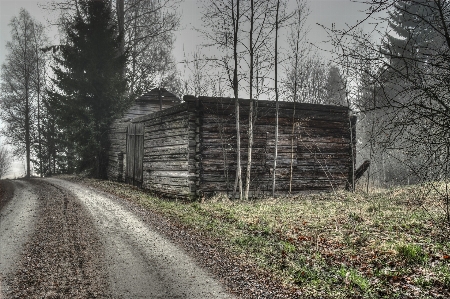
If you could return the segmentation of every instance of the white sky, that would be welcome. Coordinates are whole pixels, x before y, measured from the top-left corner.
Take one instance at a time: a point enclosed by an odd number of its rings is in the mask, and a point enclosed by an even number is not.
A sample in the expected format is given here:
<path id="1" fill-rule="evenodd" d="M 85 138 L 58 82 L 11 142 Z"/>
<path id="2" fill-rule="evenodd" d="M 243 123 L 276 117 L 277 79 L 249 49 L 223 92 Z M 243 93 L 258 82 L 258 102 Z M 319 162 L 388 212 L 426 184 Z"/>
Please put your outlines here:
<path id="1" fill-rule="evenodd" d="M 311 13 L 308 19 L 309 28 L 310 28 L 309 40 L 320 48 L 330 49 L 330 45 L 325 43 L 328 39 L 325 30 L 320 27 L 317 23 L 330 27 L 333 22 L 337 28 L 346 28 L 348 24 L 354 24 L 366 16 L 363 10 L 367 7 L 351 0 L 309 0 L 309 5 Z M 10 29 L 8 25 L 13 16 L 17 16 L 21 7 L 25 8 L 33 17 L 43 24 L 48 26 L 50 39 L 57 40 L 56 29 L 49 24 L 49 20 L 53 20 L 57 17 L 54 12 L 42 9 L 42 6 L 48 3 L 48 1 L 40 0 L 0 0 L 0 64 L 5 63 L 6 50 L 5 46 L 10 37 Z M 174 52 L 175 59 L 179 62 L 183 60 L 185 52 L 188 55 L 196 51 L 196 46 L 201 44 L 202 40 L 198 32 L 193 28 L 201 28 L 201 10 L 197 0 L 184 0 L 179 7 L 179 12 L 181 16 L 181 28 L 176 34 L 176 38 Z M 24 171 L 23 165 L 16 156 L 16 160 L 8 177 L 14 178 L 23 175 Z M 289 0 L 289 5 L 294 6 L 296 0 Z M 4 143 L 0 135 L 0 145 Z M 327 57 L 327 53 L 322 53 L 323 56 Z M 181 72 L 181 65 L 179 69 Z"/>

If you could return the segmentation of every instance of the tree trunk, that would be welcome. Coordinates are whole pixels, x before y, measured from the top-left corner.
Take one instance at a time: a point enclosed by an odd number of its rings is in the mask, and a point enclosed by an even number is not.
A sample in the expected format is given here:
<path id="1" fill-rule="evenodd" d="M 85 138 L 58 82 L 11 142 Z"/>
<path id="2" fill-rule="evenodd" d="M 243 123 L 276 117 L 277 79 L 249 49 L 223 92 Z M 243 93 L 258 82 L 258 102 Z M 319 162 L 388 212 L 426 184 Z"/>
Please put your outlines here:
<path id="1" fill-rule="evenodd" d="M 118 24 L 119 36 L 120 37 L 119 54 L 122 55 L 125 53 L 125 38 L 124 33 L 125 35 L 124 24 L 124 16 L 125 18 L 124 9 L 124 0 L 116 0 L 116 8 Z"/>
<path id="2" fill-rule="evenodd" d="M 275 197 L 276 181 L 276 174 L 278 146 L 279 114 L 279 104 L 278 99 L 279 101 L 278 86 L 278 48 L 277 50 L 278 42 L 278 32 L 279 26 L 278 22 L 279 12 L 279 8 L 280 0 L 277 0 L 276 16 L 275 25 L 275 85 L 276 107 L 276 114 L 275 135 L 275 139 L 274 158 L 273 169 L 272 192 L 272 196 Z"/>
<path id="3" fill-rule="evenodd" d="M 43 164 L 42 149 L 41 128 L 41 110 L 40 103 L 41 87 L 40 66 L 38 43 L 35 35 L 34 34 L 35 38 L 36 61 L 37 79 L 37 111 L 38 133 L 38 137 L 39 167 L 39 171 L 40 177 L 43 177 Z M 36 31 L 33 33 L 36 34 Z"/>
<path id="4" fill-rule="evenodd" d="M 372 115 L 370 142 L 369 157 L 370 162 L 372 163 L 373 150 L 374 146 L 374 139 L 373 141 L 374 135 L 374 115 Z M 367 176 L 367 182 L 366 191 L 368 194 L 369 190 L 370 178 L 371 168 L 373 168 L 369 166 L 369 168 L 367 171 L 368 175 Z M 375 83 L 374 82 L 373 93 L 373 105 L 374 103 L 373 112 L 371 113 L 375 113 L 376 101 L 375 87 L 376 87 Z"/>
<path id="5" fill-rule="evenodd" d="M 246 181 L 244 199 L 248 200 L 249 194 L 251 174 L 252 160 L 253 135 L 253 115 L 254 111 L 253 94 L 253 78 L 254 66 L 253 62 L 254 54 L 253 38 L 254 22 L 254 0 L 251 0 L 251 7 L 250 12 L 251 16 L 250 19 L 250 39 L 249 43 L 250 57 L 250 99 L 249 118 L 248 139 L 249 137 L 248 150 L 248 154 L 246 174 Z"/>
<path id="6" fill-rule="evenodd" d="M 290 173 L 289 190 L 289 194 L 293 193 L 292 192 L 293 169 L 294 153 L 294 148 L 295 122 L 296 104 L 297 96 L 298 74 L 298 67 L 299 53 L 300 33 L 300 28 L 297 28 L 296 47 L 295 51 L 294 78 L 294 87 L 293 98 L 294 104 L 292 120 L 292 126 L 291 149 L 291 156 Z M 301 21 L 299 17 L 299 19 L 299 24 Z"/>
<path id="7" fill-rule="evenodd" d="M 25 32 L 24 37 L 25 35 L 24 56 L 25 68 L 24 72 L 25 80 L 25 134 L 26 156 L 26 178 L 30 178 L 31 174 L 31 168 L 30 163 L 31 155 L 30 120 L 30 101 L 29 96 L 30 80 L 30 76 L 29 72 L 30 70 L 27 59 L 28 40 L 27 33 L 27 26 L 25 26 Z"/>
<path id="8" fill-rule="evenodd" d="M 234 194 L 236 191 L 238 185 L 239 187 L 239 199 L 242 199 L 243 195 L 242 177 L 241 168 L 241 154 L 240 131 L 240 108 L 238 92 L 238 80 L 237 76 L 238 68 L 238 57 L 237 52 L 238 40 L 239 20 L 240 16 L 239 7 L 240 2 L 237 0 L 236 3 L 236 15 L 234 12 L 234 4 L 232 10 L 233 28 L 234 32 L 233 37 L 233 54 L 234 60 L 233 83 L 234 95 L 235 99 L 236 127 L 236 136 L 237 140 L 236 142 L 237 162 L 235 183 Z"/>

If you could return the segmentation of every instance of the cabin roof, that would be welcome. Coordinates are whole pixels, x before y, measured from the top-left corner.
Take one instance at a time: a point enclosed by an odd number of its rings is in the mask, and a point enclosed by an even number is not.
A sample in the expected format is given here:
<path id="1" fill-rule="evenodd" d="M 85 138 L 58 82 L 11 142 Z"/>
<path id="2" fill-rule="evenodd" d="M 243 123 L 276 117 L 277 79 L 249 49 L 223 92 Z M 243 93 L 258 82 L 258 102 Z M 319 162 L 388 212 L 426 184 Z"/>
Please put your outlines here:
<path id="1" fill-rule="evenodd" d="M 152 102 L 159 101 L 159 93 L 161 93 L 162 102 L 163 101 L 169 101 L 177 103 L 181 103 L 181 100 L 175 95 L 163 88 L 155 88 L 150 91 L 140 96 L 140 97 L 135 100 L 138 102 Z"/>
<path id="2" fill-rule="evenodd" d="M 279 108 L 290 109 L 297 109 L 318 111 L 333 112 L 343 112 L 352 111 L 348 107 L 335 105 L 325 104 L 299 103 L 289 102 L 279 100 Z M 190 95 L 186 95 L 182 98 L 184 102 L 194 102 L 197 100 L 204 103 L 217 103 L 217 102 L 230 104 L 234 104 L 235 98 L 223 97 L 215 97 L 201 96 L 197 97 Z M 258 100 L 258 107 L 274 108 L 276 104 L 276 101 L 264 100 Z M 244 106 L 248 106 L 251 100 L 247 99 L 239 98 L 240 104 Z"/>

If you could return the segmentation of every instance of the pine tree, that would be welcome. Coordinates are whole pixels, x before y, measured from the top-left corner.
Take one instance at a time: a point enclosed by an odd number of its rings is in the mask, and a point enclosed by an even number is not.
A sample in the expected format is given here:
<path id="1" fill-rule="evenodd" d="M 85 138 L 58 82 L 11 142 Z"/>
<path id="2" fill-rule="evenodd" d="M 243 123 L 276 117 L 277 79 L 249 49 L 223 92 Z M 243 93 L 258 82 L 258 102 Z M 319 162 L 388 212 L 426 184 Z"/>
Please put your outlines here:
<path id="1" fill-rule="evenodd" d="M 66 29 L 67 43 L 61 47 L 61 54 L 55 57 L 57 64 L 53 69 L 56 77 L 53 81 L 56 87 L 50 92 L 50 98 L 52 109 L 58 117 L 57 122 L 64 133 L 64 137 L 70 143 L 66 154 L 68 166 L 73 162 L 77 171 L 89 171 L 91 175 L 100 178 L 106 178 L 109 145 L 108 130 L 113 120 L 124 111 L 129 103 L 125 97 L 126 81 L 122 70 L 126 62 L 126 56 L 120 53 L 120 39 L 113 21 L 109 1 L 94 1 L 84 0 L 80 2 L 80 11 Z"/>

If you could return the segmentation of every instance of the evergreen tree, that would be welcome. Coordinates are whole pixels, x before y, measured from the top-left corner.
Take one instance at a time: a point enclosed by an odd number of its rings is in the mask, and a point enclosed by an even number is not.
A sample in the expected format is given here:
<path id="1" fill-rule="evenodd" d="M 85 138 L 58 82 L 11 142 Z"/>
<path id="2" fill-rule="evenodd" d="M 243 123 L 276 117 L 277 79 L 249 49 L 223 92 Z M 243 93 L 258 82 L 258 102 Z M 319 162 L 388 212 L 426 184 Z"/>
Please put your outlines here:
<path id="1" fill-rule="evenodd" d="M 409 75 L 414 72 L 414 68 L 423 66 L 430 54 L 431 45 L 437 37 L 430 25 L 431 25 L 436 11 L 433 1 L 423 0 L 416 0 L 412 1 L 399 1 L 395 2 L 393 11 L 389 12 L 388 24 L 393 33 L 388 33 L 383 44 L 383 51 L 385 55 L 390 61 L 391 67 L 405 75 Z"/>
<path id="2" fill-rule="evenodd" d="M 335 66 L 331 66 L 328 71 L 328 73 L 325 87 L 326 93 L 326 104 L 338 105 L 345 106 L 347 105 L 346 97 L 345 84 L 344 79 L 343 79 L 338 67 Z"/>
<path id="3" fill-rule="evenodd" d="M 126 109 L 128 102 L 125 96 L 126 84 L 123 71 L 126 60 L 125 54 L 120 53 L 120 38 L 113 20 L 109 1 L 94 1 L 84 0 L 79 3 L 80 12 L 75 16 L 73 22 L 68 25 L 66 31 L 66 44 L 61 47 L 60 55 L 55 56 L 57 64 L 53 69 L 55 74 L 53 90 L 49 92 L 51 105 L 59 127 L 63 130 L 64 136 L 69 145 L 66 154 L 68 168 L 73 162 L 76 171 L 88 171 L 92 175 L 99 178 L 106 178 L 107 174 L 108 152 L 109 144 L 108 131 L 112 121 Z"/>
<path id="4" fill-rule="evenodd" d="M 383 138 L 380 142 L 399 163 L 392 163 L 385 167 L 383 176 L 393 182 L 412 182 L 418 178 L 413 174 L 419 173 L 428 180 L 430 176 L 423 170 L 436 163 L 433 152 L 438 152 L 442 149 L 443 137 L 447 133 L 441 134 L 442 124 L 446 122 L 448 107 L 448 93 L 439 90 L 442 85 L 442 78 L 448 75 L 448 56 L 445 49 L 444 36 L 440 30 L 442 22 L 441 13 L 445 13 L 439 6 L 437 1 L 419 0 L 411 1 L 397 1 L 389 13 L 389 23 L 392 33 L 387 34 L 382 45 L 382 53 L 387 61 L 378 78 L 383 87 L 381 99 L 376 101 L 378 105 L 382 104 L 379 112 L 385 120 L 382 133 L 374 131 L 378 139 Z"/>

